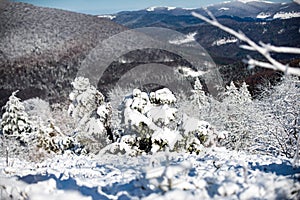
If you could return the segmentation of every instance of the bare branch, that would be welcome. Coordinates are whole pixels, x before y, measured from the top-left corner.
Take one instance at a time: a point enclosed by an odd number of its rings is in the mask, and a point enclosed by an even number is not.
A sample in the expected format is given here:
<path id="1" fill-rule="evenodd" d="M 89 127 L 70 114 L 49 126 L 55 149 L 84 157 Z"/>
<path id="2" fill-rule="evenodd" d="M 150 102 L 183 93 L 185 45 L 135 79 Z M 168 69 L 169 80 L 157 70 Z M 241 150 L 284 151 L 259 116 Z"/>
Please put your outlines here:
<path id="1" fill-rule="evenodd" d="M 193 12 L 192 11 L 192 15 L 214 26 L 219 28 L 224 31 L 234 36 L 240 40 L 248 44 L 249 45 L 244 45 L 240 46 L 241 48 L 253 51 L 256 51 L 262 55 L 267 59 L 269 63 L 259 61 L 251 59 L 247 62 L 249 65 L 253 65 L 265 68 L 278 70 L 286 73 L 287 74 L 291 74 L 295 75 L 300 76 L 300 69 L 290 67 L 279 62 L 273 58 L 271 57 L 270 52 L 283 53 L 287 53 L 300 54 L 300 49 L 296 48 L 286 47 L 277 47 L 267 44 L 262 43 L 258 44 L 256 43 L 240 31 L 238 32 L 230 28 L 219 23 L 217 19 L 214 17 L 210 11 L 207 11 L 207 12 L 211 19 L 208 18 L 200 14 Z"/>

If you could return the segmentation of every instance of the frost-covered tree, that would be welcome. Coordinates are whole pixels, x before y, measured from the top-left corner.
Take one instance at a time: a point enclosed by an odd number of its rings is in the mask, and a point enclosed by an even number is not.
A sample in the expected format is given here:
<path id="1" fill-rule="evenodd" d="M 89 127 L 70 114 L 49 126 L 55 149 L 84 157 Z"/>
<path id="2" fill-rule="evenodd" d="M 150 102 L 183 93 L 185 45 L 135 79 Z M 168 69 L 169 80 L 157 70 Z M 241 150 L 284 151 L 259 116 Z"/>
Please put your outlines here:
<path id="1" fill-rule="evenodd" d="M 135 138 L 135 142 L 131 144 L 136 146 L 139 151 L 154 152 L 162 150 L 168 146 L 169 148 L 173 149 L 177 138 L 180 135 L 175 131 L 171 130 L 174 125 L 175 121 L 175 117 L 177 109 L 173 108 L 173 104 L 175 103 L 176 99 L 173 93 L 169 89 L 165 88 L 164 89 L 158 90 L 149 94 L 138 89 L 133 90 L 132 96 L 125 98 L 123 105 L 122 122 L 125 127 L 125 135 L 131 135 Z"/>
<path id="2" fill-rule="evenodd" d="M 79 142 L 84 145 L 86 150 L 89 151 L 95 152 L 99 150 L 111 142 L 113 138 L 110 128 L 111 108 L 110 104 L 105 102 L 103 94 L 98 91 L 94 86 L 90 85 L 89 80 L 83 77 L 77 77 L 72 84 L 74 89 L 70 94 L 70 99 L 72 102 L 69 107 L 68 113 L 74 118 L 77 124 L 77 127 L 75 131 L 76 136 Z"/>
<path id="3" fill-rule="evenodd" d="M 3 108 L 4 113 L 3 114 L 1 122 L 1 128 L 4 135 L 5 136 L 10 137 L 14 137 L 22 142 L 26 143 L 31 140 L 30 139 L 32 130 L 31 123 L 26 112 L 25 113 L 25 108 L 23 104 L 17 96 L 16 98 L 16 93 L 19 91 L 14 91 L 16 92 L 13 92 L 6 104 Z"/>
<path id="4" fill-rule="evenodd" d="M 221 140 L 220 143 L 228 148 L 232 149 L 241 150 L 246 150 L 252 152 L 262 152 L 266 150 L 271 148 L 272 143 L 268 141 L 273 141 L 267 134 L 267 128 L 265 125 L 265 117 L 263 113 L 252 99 L 250 94 L 245 83 L 244 83 L 238 88 L 233 82 L 226 86 L 224 93 L 221 96 L 221 101 L 211 101 L 210 106 L 206 113 L 202 111 L 202 118 L 207 121 L 211 123 L 221 132 L 226 131 L 226 138 Z"/>
<path id="5" fill-rule="evenodd" d="M 237 88 L 235 84 L 232 81 L 229 86 L 226 86 L 226 89 L 223 95 L 223 101 L 227 101 L 225 102 L 229 104 L 231 103 L 235 103 L 234 104 L 238 103 L 242 104 L 246 103 L 250 103 L 252 100 L 252 98 L 250 92 L 249 92 L 247 84 L 244 81 L 242 84 L 240 88 Z"/>
<path id="6" fill-rule="evenodd" d="M 223 25 L 215 18 L 211 12 L 207 10 L 208 17 L 194 12 L 192 14 L 196 17 L 234 36 L 245 44 L 240 46 L 240 48 L 256 52 L 263 56 L 265 60 L 261 61 L 249 57 L 243 61 L 247 63 L 250 68 L 256 67 L 256 66 L 269 69 L 276 70 L 283 72 L 287 75 L 293 75 L 300 76 L 300 71 L 299 67 L 292 67 L 287 64 L 284 64 L 275 59 L 273 56 L 275 53 L 294 54 L 300 54 L 300 48 L 291 47 L 275 46 L 270 44 L 266 44 L 262 41 L 258 42 L 251 40 L 248 36 L 241 32 L 228 27 Z M 300 143 L 299 134 L 297 134 L 299 125 L 298 121 L 297 112 L 291 111 L 285 108 L 290 107 L 289 103 L 294 101 L 288 98 L 292 96 L 300 97 L 296 95 L 286 94 L 291 96 L 287 97 L 279 91 L 278 92 L 282 95 L 274 104 L 270 106 L 270 110 L 275 111 L 270 115 L 274 118 L 267 123 L 271 130 L 276 129 L 272 131 L 268 131 L 268 133 L 275 133 L 271 135 L 278 137 L 277 140 L 280 144 L 282 150 L 286 156 L 291 157 L 294 152 L 294 146 L 299 146 L 296 149 L 297 155 L 296 153 L 295 157 L 297 161 L 299 151 Z M 291 87 L 288 87 L 283 93 L 290 91 Z M 277 127 L 281 127 L 273 124 L 283 124 L 280 129 Z M 262 103 L 261 109 L 265 107 L 265 103 Z M 299 0 L 294 0 L 294 2 L 299 4 Z M 277 106 L 281 107 L 281 110 L 276 108 Z M 300 103 L 294 102 L 297 106 Z M 286 111 L 286 113 L 282 113 L 282 110 Z M 265 115 L 269 120 L 268 114 Z M 280 136 L 285 134 L 282 139 Z M 273 122 L 273 120 L 277 121 L 278 122 Z M 296 88 L 300 88 L 297 85 Z M 279 99 L 282 97 L 284 99 Z M 282 102 L 278 104 L 278 102 Z M 296 138 L 298 142 L 295 140 Z"/>
<path id="7" fill-rule="evenodd" d="M 39 98 L 32 98 L 27 100 L 26 99 L 23 103 L 25 108 L 25 110 L 28 115 L 28 116 L 32 123 L 34 123 L 39 120 L 44 121 L 42 122 L 48 123 L 48 121 L 52 120 L 53 116 L 52 115 L 51 108 L 49 102 L 46 101 Z"/>
<path id="8" fill-rule="evenodd" d="M 250 122 L 252 117 L 249 114 L 249 109 L 251 105 L 251 98 L 247 93 L 244 88 L 239 90 L 232 81 L 229 86 L 226 86 L 226 89 L 222 97 L 222 102 L 220 108 L 220 112 L 219 116 L 223 123 L 223 128 L 229 132 L 227 140 L 227 147 L 233 148 L 239 150 L 249 143 L 250 138 L 249 137 L 250 133 L 249 132 L 249 125 L 251 126 Z"/>
<path id="9" fill-rule="evenodd" d="M 193 104 L 198 105 L 199 109 L 203 109 L 201 108 L 205 107 L 209 106 L 209 99 L 207 95 L 205 93 L 203 89 L 203 87 L 198 77 L 197 77 L 194 83 L 193 89 L 192 92 L 192 96 L 190 98 Z"/>
<path id="10" fill-rule="evenodd" d="M 300 98 L 300 83 L 299 78 L 295 77 L 289 77 L 287 75 L 279 85 L 275 86 L 264 93 L 262 98 L 259 103 L 260 109 L 264 111 L 266 117 L 265 124 L 268 128 L 268 130 L 272 135 L 276 137 L 276 142 L 278 142 L 280 146 L 280 152 L 290 158 L 296 156 L 295 154 L 297 146 L 297 141 L 299 137 L 300 131 L 300 106 L 299 102 Z"/>

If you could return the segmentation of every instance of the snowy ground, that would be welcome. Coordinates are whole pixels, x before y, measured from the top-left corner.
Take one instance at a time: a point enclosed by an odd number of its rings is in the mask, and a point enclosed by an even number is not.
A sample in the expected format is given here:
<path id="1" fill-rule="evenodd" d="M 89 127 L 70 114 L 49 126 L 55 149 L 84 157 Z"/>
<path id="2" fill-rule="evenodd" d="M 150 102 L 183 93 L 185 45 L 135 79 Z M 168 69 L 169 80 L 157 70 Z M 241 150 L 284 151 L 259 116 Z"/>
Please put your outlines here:
<path id="1" fill-rule="evenodd" d="M 291 161 L 285 158 L 276 158 L 268 156 L 252 155 L 227 150 L 223 148 L 214 148 L 214 150 L 210 149 L 200 155 L 194 155 L 182 153 L 158 153 L 154 155 L 145 155 L 137 157 L 131 157 L 123 155 L 100 155 L 92 157 L 64 154 L 38 164 L 21 161 L 17 159 L 10 159 L 8 168 L 4 157 L 0 157 L 0 199 L 73 199 L 156 199 L 276 199 L 300 199 L 300 168 L 293 169 Z"/>

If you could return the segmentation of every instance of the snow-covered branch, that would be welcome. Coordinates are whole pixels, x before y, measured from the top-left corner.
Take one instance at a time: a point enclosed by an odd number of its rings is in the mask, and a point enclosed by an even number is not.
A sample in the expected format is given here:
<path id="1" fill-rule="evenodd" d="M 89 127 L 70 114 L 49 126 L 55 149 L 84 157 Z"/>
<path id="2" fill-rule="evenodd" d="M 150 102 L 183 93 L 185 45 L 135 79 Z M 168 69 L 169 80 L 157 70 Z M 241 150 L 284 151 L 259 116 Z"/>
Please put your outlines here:
<path id="1" fill-rule="evenodd" d="M 263 47 L 267 49 L 270 52 L 280 53 L 293 54 L 300 54 L 300 48 L 290 47 L 282 47 L 274 46 L 270 44 L 266 44 L 262 42 L 258 43 Z M 241 48 L 252 51 L 256 51 L 256 49 L 248 45 L 240 45 Z"/>
<path id="2" fill-rule="evenodd" d="M 251 66 L 257 66 L 265 68 L 278 70 L 286 73 L 287 74 L 291 74 L 295 75 L 300 76 L 300 69 L 298 68 L 291 67 L 287 65 L 285 65 L 279 62 L 275 59 L 271 57 L 270 52 L 283 53 L 296 54 L 300 54 L 300 49 L 298 48 L 286 47 L 278 47 L 260 42 L 261 43 L 257 43 L 252 40 L 243 33 L 240 30 L 239 32 L 221 24 L 213 15 L 210 11 L 206 10 L 210 18 L 204 16 L 200 14 L 193 12 L 192 11 L 192 15 L 214 26 L 219 28 L 224 31 L 234 36 L 240 40 L 244 42 L 248 45 L 241 45 L 240 47 L 244 49 L 255 51 L 256 51 L 266 58 L 267 62 L 263 62 L 252 59 L 246 60 L 246 63 Z"/>

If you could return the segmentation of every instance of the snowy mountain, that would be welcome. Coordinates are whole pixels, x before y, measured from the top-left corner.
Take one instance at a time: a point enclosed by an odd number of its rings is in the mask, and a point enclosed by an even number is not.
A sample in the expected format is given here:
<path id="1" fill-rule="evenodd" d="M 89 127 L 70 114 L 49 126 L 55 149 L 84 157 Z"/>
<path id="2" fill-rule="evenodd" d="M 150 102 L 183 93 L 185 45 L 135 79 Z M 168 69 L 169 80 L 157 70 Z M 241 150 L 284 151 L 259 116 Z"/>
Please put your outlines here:
<path id="1" fill-rule="evenodd" d="M 264 13 L 268 13 L 268 20 L 272 20 L 277 13 L 300 13 L 300 6 L 297 4 L 292 2 L 284 3 L 275 3 L 267 1 L 249 0 L 237 0 L 235 1 L 230 1 L 212 5 L 205 7 L 212 12 L 216 17 L 227 16 L 235 16 L 241 18 L 251 18 L 255 19 Z M 187 15 L 191 15 L 191 11 L 199 12 L 204 14 L 204 8 L 189 8 L 169 7 L 153 6 L 143 10 L 135 11 L 126 11 L 118 13 L 116 16 L 120 18 L 124 15 L 133 14 L 140 14 L 138 15 L 147 14 L 163 14 L 176 16 Z"/>
<path id="2" fill-rule="evenodd" d="M 227 15 L 228 16 L 236 16 L 242 18 L 251 18 L 255 19 L 258 16 L 263 13 L 267 13 L 268 15 L 269 16 L 263 19 L 267 19 L 272 20 L 274 17 L 278 12 L 287 13 L 292 13 L 296 12 L 296 13 L 300 12 L 300 7 L 298 4 L 290 2 L 288 3 L 274 3 L 266 1 L 244 0 L 239 0 L 235 1 L 227 2 L 215 5 L 209 6 L 206 8 L 213 12 L 214 15 L 218 17 L 221 16 Z"/>
<path id="3" fill-rule="evenodd" d="M 249 0 L 238 0 L 236 1 L 230 1 L 208 6 L 206 7 L 222 23 L 230 27 L 237 27 L 256 41 L 262 41 L 276 45 L 293 46 L 299 46 L 300 42 L 299 32 L 300 10 L 300 6 L 294 2 L 280 3 L 272 3 L 267 1 Z M 195 40 L 203 46 L 207 50 L 217 63 L 231 63 L 243 59 L 249 52 L 241 50 L 238 48 L 239 41 L 233 38 L 219 29 L 212 27 L 200 20 L 192 16 L 191 12 L 199 13 L 203 15 L 207 15 L 204 8 L 185 8 L 163 7 L 152 7 L 143 10 L 135 11 L 125 11 L 116 14 L 113 21 L 130 28 L 151 27 L 160 27 L 172 29 L 188 35 L 195 33 Z M 287 59 L 285 56 L 279 59 Z M 255 55 L 250 52 L 251 57 Z"/>

